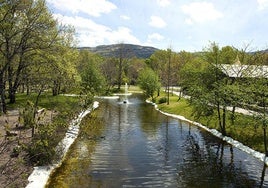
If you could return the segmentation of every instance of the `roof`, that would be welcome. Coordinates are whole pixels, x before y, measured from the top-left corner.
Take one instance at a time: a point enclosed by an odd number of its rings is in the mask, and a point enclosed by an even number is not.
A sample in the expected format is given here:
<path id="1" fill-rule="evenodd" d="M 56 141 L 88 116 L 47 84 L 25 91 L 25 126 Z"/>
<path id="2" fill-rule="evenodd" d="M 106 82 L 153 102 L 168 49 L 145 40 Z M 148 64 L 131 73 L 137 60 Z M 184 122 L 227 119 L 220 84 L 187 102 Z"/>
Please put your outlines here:
<path id="1" fill-rule="evenodd" d="M 235 78 L 239 77 L 258 78 L 265 77 L 263 78 L 268 78 L 268 66 L 252 65 L 231 64 L 230 64 L 222 64 L 218 65 L 218 67 L 221 71 L 229 77 Z"/>

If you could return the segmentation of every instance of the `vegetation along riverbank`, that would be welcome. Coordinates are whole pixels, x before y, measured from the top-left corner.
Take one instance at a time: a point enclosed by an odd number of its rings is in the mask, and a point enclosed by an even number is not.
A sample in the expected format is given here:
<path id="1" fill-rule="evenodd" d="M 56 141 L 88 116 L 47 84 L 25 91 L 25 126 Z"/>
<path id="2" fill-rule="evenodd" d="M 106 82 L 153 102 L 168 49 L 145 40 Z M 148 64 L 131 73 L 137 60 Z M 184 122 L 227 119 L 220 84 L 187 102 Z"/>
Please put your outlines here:
<path id="1" fill-rule="evenodd" d="M 50 94 L 45 94 L 40 97 L 39 106 L 39 112 L 36 118 L 34 136 L 32 136 L 32 127 L 24 123 L 29 120 L 32 114 L 31 112 L 27 115 L 26 111 L 32 107 L 32 102 L 30 102 L 35 100 L 36 96 L 35 94 L 30 95 L 22 94 L 17 96 L 17 100 L 16 104 L 10 106 L 7 114 L 0 116 L 1 125 L 5 125 L 0 127 L 1 135 L 0 139 L 1 157 L 0 163 L 1 171 L 0 182 L 3 187 L 25 187 L 28 183 L 28 177 L 33 170 L 33 166 L 47 164 L 51 163 L 51 161 L 57 158 L 56 150 L 55 149 L 59 141 L 63 138 L 68 127 L 69 121 L 76 117 L 76 116 L 82 108 L 80 103 L 81 99 L 78 97 L 68 97 L 59 95 L 59 96 L 54 97 Z"/>
<path id="2" fill-rule="evenodd" d="M 233 124 L 229 118 L 226 124 L 226 136 L 233 139 L 233 142 L 237 141 L 246 146 L 247 146 L 245 150 L 249 150 L 247 152 L 251 154 L 255 151 L 260 152 L 254 156 L 265 162 L 265 154 L 260 154 L 264 152 L 263 131 L 262 127 L 256 125 L 263 122 L 256 120 L 252 114 L 245 114 L 236 112 L 236 120 Z M 214 134 L 223 138 L 223 136 L 220 132 L 220 130 L 217 124 L 218 122 L 216 113 L 212 113 L 209 115 L 201 117 L 196 117 L 194 114 L 194 107 L 190 104 L 189 99 L 183 98 L 171 93 L 169 106 L 166 102 L 167 93 L 161 91 L 161 95 L 156 98 L 155 101 L 158 109 L 162 112 L 175 117 L 179 117 L 186 120 L 194 123 L 195 124 L 199 124 L 195 122 L 199 122 L 201 127 L 211 131 L 215 130 L 219 131 Z M 227 112 L 229 116 L 233 112 Z M 256 126 L 249 126 L 253 124 Z"/>

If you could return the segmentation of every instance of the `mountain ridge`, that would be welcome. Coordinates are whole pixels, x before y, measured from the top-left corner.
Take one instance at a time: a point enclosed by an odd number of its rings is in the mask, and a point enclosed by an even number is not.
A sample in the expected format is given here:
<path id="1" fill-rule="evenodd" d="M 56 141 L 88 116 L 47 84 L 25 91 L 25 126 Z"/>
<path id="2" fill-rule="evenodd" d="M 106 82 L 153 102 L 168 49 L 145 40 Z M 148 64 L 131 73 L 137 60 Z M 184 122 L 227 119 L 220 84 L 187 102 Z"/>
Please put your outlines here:
<path id="1" fill-rule="evenodd" d="M 77 49 L 82 50 L 88 50 L 94 53 L 96 53 L 102 56 L 107 57 L 120 57 L 120 56 L 124 58 L 133 58 L 131 57 L 143 58 L 145 59 L 150 57 L 154 52 L 159 50 L 161 50 L 154 47 L 131 44 L 127 44 L 121 43 L 121 44 L 101 45 L 94 47 L 80 47 Z"/>

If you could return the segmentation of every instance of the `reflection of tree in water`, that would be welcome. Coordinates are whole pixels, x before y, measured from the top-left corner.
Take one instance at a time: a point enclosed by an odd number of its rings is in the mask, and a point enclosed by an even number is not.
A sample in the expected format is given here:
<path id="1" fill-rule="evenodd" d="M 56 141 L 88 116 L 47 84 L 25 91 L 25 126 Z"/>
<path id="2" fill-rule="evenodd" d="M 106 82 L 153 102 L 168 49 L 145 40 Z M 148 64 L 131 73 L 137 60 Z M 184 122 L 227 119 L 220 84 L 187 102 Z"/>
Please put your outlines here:
<path id="1" fill-rule="evenodd" d="M 163 116 L 159 116 L 159 112 L 155 110 L 153 106 L 150 108 L 145 108 L 146 105 L 149 105 L 147 104 L 146 104 L 143 106 L 142 104 L 139 110 L 139 114 L 142 124 L 141 123 L 141 128 L 143 131 L 144 132 L 148 134 L 155 134 L 161 125 L 162 123 L 162 118 L 164 118 Z"/>
<path id="2" fill-rule="evenodd" d="M 189 131 L 184 143 L 183 144 L 184 149 L 182 154 L 184 159 L 182 164 L 177 165 L 178 175 L 177 180 L 179 185 L 183 187 L 254 187 L 258 186 L 254 180 L 250 180 L 248 174 L 243 171 L 242 164 L 234 166 L 234 155 L 232 146 L 229 145 L 224 142 L 218 142 L 218 145 L 204 144 L 200 145 L 200 140 L 195 135 L 191 133 L 191 125 L 189 125 Z M 208 178 L 203 178 L 200 182 L 201 177 L 206 177 Z"/>
<path id="3" fill-rule="evenodd" d="M 261 179 L 260 187 L 265 187 L 264 182 L 265 178 L 265 174 L 267 166 L 264 164 L 262 172 Z M 266 184 L 266 186 L 267 186 L 267 185 Z"/>

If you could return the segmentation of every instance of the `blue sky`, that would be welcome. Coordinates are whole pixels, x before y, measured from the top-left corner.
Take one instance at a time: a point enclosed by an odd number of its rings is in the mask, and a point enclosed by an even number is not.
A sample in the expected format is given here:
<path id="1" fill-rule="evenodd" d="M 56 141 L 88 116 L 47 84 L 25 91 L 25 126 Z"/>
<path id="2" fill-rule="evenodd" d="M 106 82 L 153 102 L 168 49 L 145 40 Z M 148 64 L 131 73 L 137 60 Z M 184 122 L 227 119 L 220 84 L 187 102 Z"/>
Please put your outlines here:
<path id="1" fill-rule="evenodd" d="M 268 0 L 205 0 L 201 1 L 197 0 L 47 0 L 48 5 L 55 18 L 64 24 L 69 24 L 74 26 L 76 30 L 76 36 L 78 41 L 78 45 L 83 47 L 87 46 L 92 47 L 105 44 L 125 43 L 129 43 L 154 47 L 162 49 L 170 48 L 174 51 L 179 51 L 183 50 L 191 52 L 201 51 L 208 46 L 211 42 L 215 42 L 221 46 L 230 45 L 240 49 L 244 48 L 249 45 L 252 50 L 260 50 L 268 48 Z"/>

